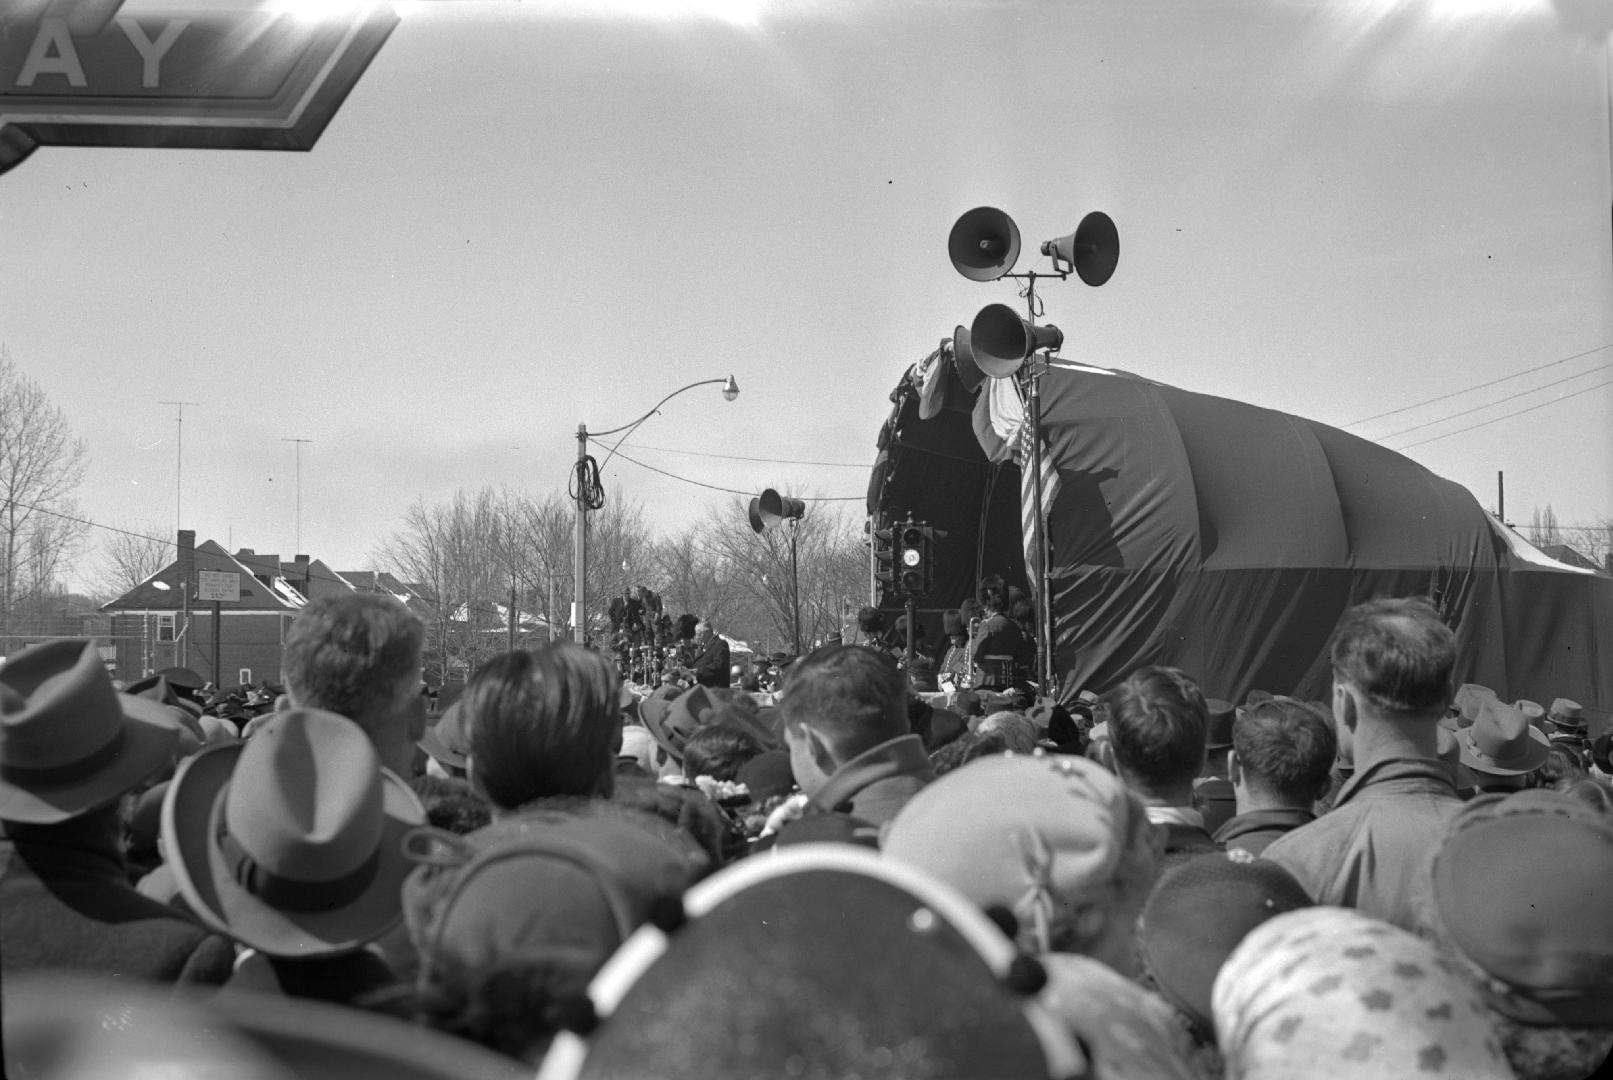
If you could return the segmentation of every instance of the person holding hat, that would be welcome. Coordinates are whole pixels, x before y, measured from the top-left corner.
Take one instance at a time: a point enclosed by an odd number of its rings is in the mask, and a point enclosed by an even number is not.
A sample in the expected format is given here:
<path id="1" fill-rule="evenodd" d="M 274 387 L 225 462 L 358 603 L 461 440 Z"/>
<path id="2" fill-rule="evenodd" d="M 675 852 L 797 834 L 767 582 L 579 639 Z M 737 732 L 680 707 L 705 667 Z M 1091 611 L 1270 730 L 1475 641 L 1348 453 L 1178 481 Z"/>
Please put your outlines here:
<path id="1" fill-rule="evenodd" d="M 1476 797 L 1456 816 L 1433 861 L 1431 932 L 1457 957 L 1487 1000 L 1493 1027 L 1519 1080 L 1591 1076 L 1613 1048 L 1613 921 L 1608 918 L 1607 899 L 1613 892 L 1613 819 L 1569 795 L 1539 789 Z"/>
<path id="2" fill-rule="evenodd" d="M 167 983 L 222 984 L 229 976 L 234 951 L 228 939 L 211 933 L 166 906 L 140 894 L 127 881 L 122 844 L 119 799 L 172 765 L 180 730 L 170 708 L 150 699 L 116 693 L 93 641 L 60 640 L 22 650 L 0 665 L 0 932 L 0 988 L 9 991 L 15 975 L 46 970 L 72 970 Z"/>
<path id="3" fill-rule="evenodd" d="M 1205 763 L 1198 778 L 1194 782 L 1194 805 L 1203 817 L 1205 830 L 1213 834 L 1236 814 L 1236 795 L 1228 774 L 1228 759 L 1232 744 L 1232 733 L 1236 712 L 1232 703 L 1218 699 L 1205 699 L 1208 714 Z"/>
<path id="4" fill-rule="evenodd" d="M 402 779 L 384 767 L 366 734 L 348 719 L 322 710 L 294 708 L 277 713 L 250 740 L 209 750 L 186 761 L 174 778 L 163 807 L 162 830 L 168 861 L 186 904 L 205 925 L 245 946 L 229 987 L 348 1003 L 393 984 L 393 969 L 364 947 L 402 922 L 401 887 L 412 867 L 401 849 L 404 833 L 427 822 L 420 802 Z"/>
<path id="5" fill-rule="evenodd" d="M 1338 741 L 1331 721 L 1309 706 L 1291 699 L 1273 700 L 1238 711 L 1232 726 L 1232 749 L 1227 758 L 1238 813 L 1215 832 L 1214 838 L 1228 847 L 1259 856 L 1279 837 L 1315 820 L 1314 804 L 1328 786 L 1338 753 Z"/>
<path id="6" fill-rule="evenodd" d="M 1550 751 L 1550 744 L 1546 735 L 1532 725 L 1522 710 L 1492 697 L 1481 701 L 1473 725 L 1458 730 L 1454 736 L 1460 747 L 1460 761 L 1474 777 L 1480 792 L 1497 792 L 1520 790 L 1528 786 L 1530 777 L 1545 763 Z"/>

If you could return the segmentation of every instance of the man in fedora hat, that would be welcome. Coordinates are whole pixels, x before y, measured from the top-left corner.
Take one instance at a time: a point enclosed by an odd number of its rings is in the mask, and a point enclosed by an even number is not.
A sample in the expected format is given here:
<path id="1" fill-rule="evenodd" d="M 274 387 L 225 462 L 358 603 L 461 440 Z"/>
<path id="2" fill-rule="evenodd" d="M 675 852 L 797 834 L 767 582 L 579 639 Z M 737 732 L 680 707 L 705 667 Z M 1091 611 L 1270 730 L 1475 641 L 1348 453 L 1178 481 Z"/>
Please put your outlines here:
<path id="1" fill-rule="evenodd" d="M 1474 776 L 1479 792 L 1506 792 L 1527 787 L 1529 778 L 1546 761 L 1550 746 L 1547 736 L 1529 723 L 1527 715 L 1517 707 L 1489 698 L 1482 702 L 1473 724 L 1454 733 L 1460 748 L 1460 761 Z"/>
<path id="2" fill-rule="evenodd" d="M 1570 750 L 1574 753 L 1582 768 L 1588 768 L 1589 746 L 1588 723 L 1578 702 L 1565 698 L 1557 698 L 1553 702 L 1547 717 L 1550 723 L 1549 740 L 1552 746 L 1561 746 Z"/>
<path id="3" fill-rule="evenodd" d="M 166 906 L 140 894 L 126 882 L 118 800 L 172 764 L 180 730 L 168 705 L 116 692 L 92 641 L 61 640 L 25 649 L 0 666 L 0 956 L 0 971 L 8 988 L 13 975 L 49 969 L 65 969 L 170 983 L 221 984 L 229 975 L 234 953 L 228 939 L 209 933 Z"/>
<path id="4" fill-rule="evenodd" d="M 348 719 L 321 710 L 292 708 L 270 718 L 252 739 L 211 749 L 186 761 L 174 778 L 163 809 L 162 833 L 169 863 L 188 906 L 204 924 L 246 946 L 230 987 L 349 1003 L 394 981 L 392 969 L 365 946 L 401 923 L 401 885 L 413 867 L 403 853 L 404 834 L 427 821 L 420 802 L 402 779 L 385 768 L 366 734 Z"/>

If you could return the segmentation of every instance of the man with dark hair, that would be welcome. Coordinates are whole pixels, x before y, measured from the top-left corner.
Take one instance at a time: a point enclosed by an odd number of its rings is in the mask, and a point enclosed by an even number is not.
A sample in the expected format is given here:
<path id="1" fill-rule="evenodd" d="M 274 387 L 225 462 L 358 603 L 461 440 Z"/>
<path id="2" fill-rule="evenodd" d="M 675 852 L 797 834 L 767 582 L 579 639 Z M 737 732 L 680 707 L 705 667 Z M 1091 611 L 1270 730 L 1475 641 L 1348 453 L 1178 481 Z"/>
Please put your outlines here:
<path id="1" fill-rule="evenodd" d="M 1164 866 L 1222 849 L 1204 828 L 1202 816 L 1193 806 L 1194 783 L 1205 762 L 1208 713 L 1205 698 L 1196 683 L 1177 668 L 1150 666 L 1138 670 L 1103 696 L 1108 715 L 1108 738 L 1115 771 L 1143 803 L 1149 820 L 1164 830 Z"/>
<path id="2" fill-rule="evenodd" d="M 1228 847 L 1259 855 L 1277 838 L 1316 819 L 1312 807 L 1327 787 L 1339 747 L 1331 720 L 1300 701 L 1285 699 L 1265 702 L 1247 709 L 1233 722 L 1227 769 L 1235 795 L 1237 814 L 1216 831 L 1213 838 Z"/>
<path id="3" fill-rule="evenodd" d="M 277 708 L 318 708 L 352 719 L 369 737 L 386 767 L 406 778 L 412 774 L 417 740 L 425 733 L 427 704 L 421 693 L 422 682 L 424 626 L 396 597 L 377 593 L 343 593 L 320 598 L 307 604 L 293 621 L 282 654 L 287 693 L 276 700 Z"/>
<path id="4" fill-rule="evenodd" d="M 1426 599 L 1378 599 L 1352 608 L 1342 616 L 1330 649 L 1333 674 L 1332 715 L 1353 748 L 1354 773 L 1339 791 L 1332 811 L 1272 842 L 1264 855 L 1290 871 L 1318 904 L 1352 907 L 1413 932 L 1422 924 L 1420 897 L 1431 853 L 1439 848 L 1450 821 L 1462 807 L 1451 773 L 1438 756 L 1439 723 L 1452 699 L 1452 674 L 1456 658 L 1455 638 Z"/>
<path id="5" fill-rule="evenodd" d="M 461 699 L 470 735 L 468 771 L 472 786 L 489 800 L 497 812 L 511 811 L 539 799 L 560 796 L 609 796 L 614 788 L 615 758 L 621 735 L 619 677 L 605 656 L 572 642 L 559 641 L 534 650 L 505 653 L 488 662 L 471 678 Z"/>
<path id="6" fill-rule="evenodd" d="M 1008 615 L 1008 591 L 1001 578 L 994 575 L 982 583 L 978 599 L 984 614 L 970 637 L 974 662 L 983 672 L 983 685 L 1001 687 L 1012 683 L 1016 668 L 1022 665 L 1028 655 L 1034 655 L 1034 642 L 1028 642 L 1022 630 Z"/>
<path id="7" fill-rule="evenodd" d="M 934 776 L 921 739 L 909 730 L 906 685 L 892 659 L 861 646 L 822 646 L 790 667 L 781 708 L 794 777 L 816 811 L 845 813 L 877 827 L 891 820 L 902 805 Z"/>

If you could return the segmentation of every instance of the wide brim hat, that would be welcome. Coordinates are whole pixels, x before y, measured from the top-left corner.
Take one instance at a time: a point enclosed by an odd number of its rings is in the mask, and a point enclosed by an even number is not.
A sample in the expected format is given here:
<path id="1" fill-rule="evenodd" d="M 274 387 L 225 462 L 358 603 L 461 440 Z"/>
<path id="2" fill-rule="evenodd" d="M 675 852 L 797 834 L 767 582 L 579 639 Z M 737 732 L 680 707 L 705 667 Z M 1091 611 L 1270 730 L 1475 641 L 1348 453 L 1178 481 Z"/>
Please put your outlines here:
<path id="1" fill-rule="evenodd" d="M 1557 698 L 1553 702 L 1547 716 L 1548 720 L 1558 728 L 1566 731 L 1582 733 L 1588 731 L 1588 723 L 1583 714 L 1583 708 L 1578 702 L 1564 698 Z"/>
<path id="2" fill-rule="evenodd" d="M 461 770 L 466 769 L 469 749 L 469 737 L 464 722 L 464 712 L 461 701 L 456 701 L 442 715 L 435 724 L 427 728 L 416 744 L 441 765 Z"/>
<path id="3" fill-rule="evenodd" d="M 647 699 L 640 707 L 641 718 L 658 744 L 676 761 L 682 763 L 684 747 L 688 739 L 705 721 L 716 707 L 705 687 L 698 684 L 672 699 Z"/>
<path id="4" fill-rule="evenodd" d="M 1476 721 L 1481 705 L 1488 700 L 1498 700 L 1498 695 L 1491 688 L 1478 684 L 1463 684 L 1457 690 L 1453 698 L 1452 705 L 1460 717 L 1460 726 L 1465 727 Z"/>
<path id="5" fill-rule="evenodd" d="M 742 860 L 693 887 L 684 895 L 679 919 L 663 913 L 628 939 L 589 984 L 588 996 L 599 1025 L 586 1042 L 568 1031 L 559 1034 L 538 1072 L 539 1080 L 570 1080 L 574 1077 L 672 1076 L 741 1077 L 786 1075 L 798 1063 L 810 1075 L 852 1075 L 861 1069 L 942 1080 L 953 1077 L 1078 1075 L 1085 1061 L 1067 1028 L 1034 997 L 1046 980 L 1045 968 L 1017 951 L 976 906 L 928 875 L 848 844 L 803 844 L 780 848 L 767 858 Z M 869 1057 L 881 1046 L 894 1055 L 885 1067 L 872 1068 Z"/>
<path id="6" fill-rule="evenodd" d="M 115 692 L 95 645 L 88 641 L 62 640 L 24 649 L 0 665 L 0 821 L 52 825 L 106 806 L 173 762 L 182 730 L 172 709 L 156 701 Z"/>
<path id="7" fill-rule="evenodd" d="M 202 704 L 186 694 L 181 693 L 162 675 L 152 675 L 127 685 L 123 692 L 131 695 L 158 701 L 164 704 L 178 708 L 191 718 L 199 718 L 204 711 Z"/>
<path id="8" fill-rule="evenodd" d="M 337 955 L 352 952 L 397 926 L 402 920 L 401 889 L 414 865 L 403 855 L 403 839 L 411 829 L 426 824 L 426 813 L 410 787 L 391 771 L 377 765 L 381 780 L 381 828 L 373 854 L 373 870 L 366 879 L 339 890 L 340 901 L 299 910 L 272 903 L 237 879 L 236 863 L 224 851 L 225 805 L 228 790 L 245 753 L 261 740 L 273 739 L 279 727 L 265 727 L 249 741 L 213 747 L 185 761 L 175 775 L 163 806 L 162 831 L 168 864 L 191 911 L 206 926 L 270 956 L 294 959 Z M 275 721 L 315 710 L 291 710 L 276 714 Z"/>
<path id="9" fill-rule="evenodd" d="M 1530 723 L 1523 712 L 1492 697 L 1481 701 L 1474 723 L 1455 732 L 1454 737 L 1460 745 L 1460 763 L 1473 772 L 1504 776 L 1524 775 L 1537 769 L 1545 762 L 1549 752 L 1549 738 Z"/>
<path id="10" fill-rule="evenodd" d="M 1505 1016 L 1530 1026 L 1613 1027 L 1613 920 L 1607 919 L 1606 902 L 1613 889 L 1613 825 L 1603 813 L 1561 793 L 1539 789 L 1479 797 L 1467 803 L 1452 821 L 1431 868 L 1432 896 L 1448 940 L 1497 984 L 1483 987 L 1493 1009 Z"/>

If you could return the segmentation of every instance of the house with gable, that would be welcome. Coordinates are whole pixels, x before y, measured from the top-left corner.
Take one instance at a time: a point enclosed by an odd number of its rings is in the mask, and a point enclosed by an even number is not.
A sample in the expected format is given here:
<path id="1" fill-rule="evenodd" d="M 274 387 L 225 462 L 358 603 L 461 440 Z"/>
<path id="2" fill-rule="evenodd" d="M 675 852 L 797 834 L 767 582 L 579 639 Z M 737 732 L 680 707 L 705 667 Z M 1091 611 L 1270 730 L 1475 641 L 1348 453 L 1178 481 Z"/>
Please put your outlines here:
<path id="1" fill-rule="evenodd" d="M 195 545 L 193 531 L 180 531 L 179 556 L 172 563 L 100 609 L 111 618 L 110 637 L 115 644 L 114 677 L 131 682 L 170 666 L 188 667 L 223 689 L 262 681 L 282 684 L 281 653 L 292 619 L 308 598 L 284 572 L 287 565 L 314 596 L 329 588 L 351 589 L 351 585 L 318 561 L 306 559 L 283 565 L 277 556 L 257 556 L 250 548 L 233 555 L 212 539 Z M 203 571 L 234 575 L 239 584 L 239 601 L 229 602 L 214 604 L 196 596 L 198 576 Z M 216 633 L 218 664 L 214 667 Z"/>

